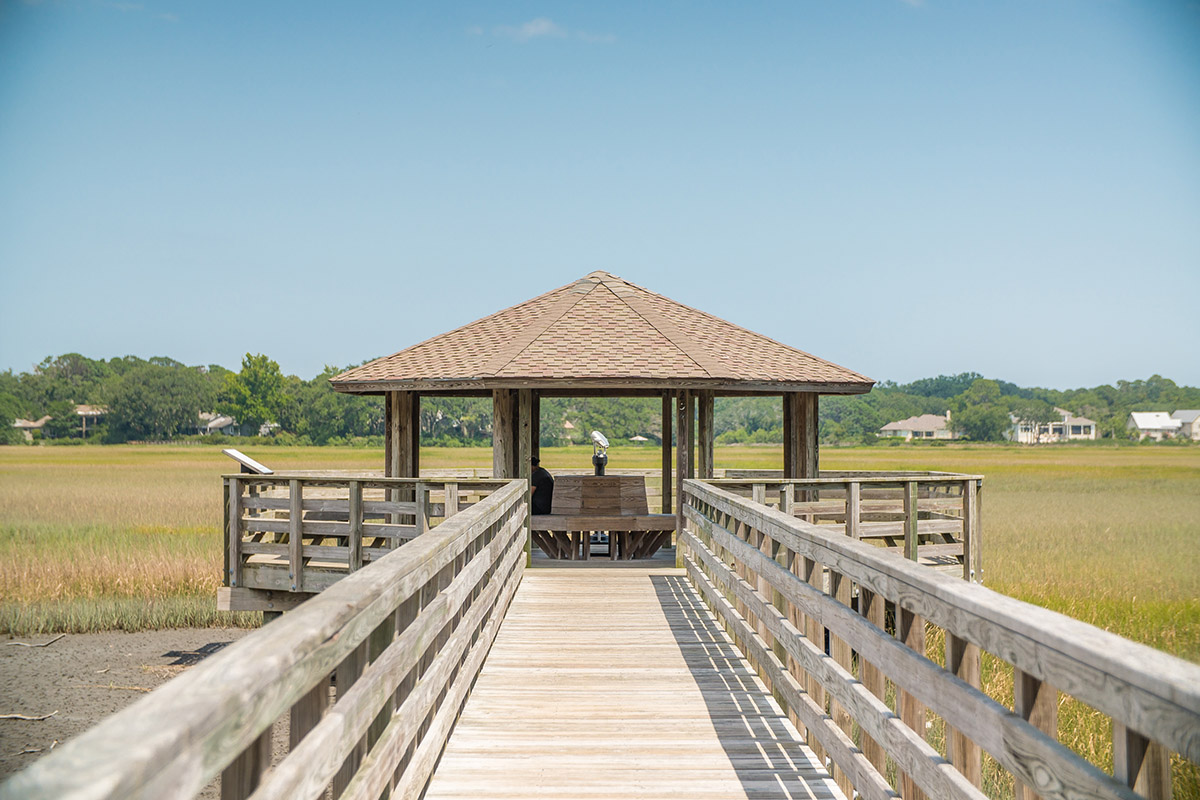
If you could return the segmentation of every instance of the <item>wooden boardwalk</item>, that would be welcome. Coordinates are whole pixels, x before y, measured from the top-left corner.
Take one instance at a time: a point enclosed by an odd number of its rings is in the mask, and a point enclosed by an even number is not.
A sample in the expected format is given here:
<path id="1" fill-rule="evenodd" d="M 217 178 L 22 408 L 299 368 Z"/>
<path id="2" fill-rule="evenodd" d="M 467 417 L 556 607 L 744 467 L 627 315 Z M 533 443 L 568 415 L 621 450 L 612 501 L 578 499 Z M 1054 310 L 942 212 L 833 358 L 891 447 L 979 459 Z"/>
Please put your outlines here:
<path id="1" fill-rule="evenodd" d="M 426 800 L 497 798 L 680 798 L 689 800 L 743 798 L 838 798 L 843 797 L 679 570 L 661 556 L 653 561 L 592 566 L 540 560 L 526 574 L 428 789 Z"/>

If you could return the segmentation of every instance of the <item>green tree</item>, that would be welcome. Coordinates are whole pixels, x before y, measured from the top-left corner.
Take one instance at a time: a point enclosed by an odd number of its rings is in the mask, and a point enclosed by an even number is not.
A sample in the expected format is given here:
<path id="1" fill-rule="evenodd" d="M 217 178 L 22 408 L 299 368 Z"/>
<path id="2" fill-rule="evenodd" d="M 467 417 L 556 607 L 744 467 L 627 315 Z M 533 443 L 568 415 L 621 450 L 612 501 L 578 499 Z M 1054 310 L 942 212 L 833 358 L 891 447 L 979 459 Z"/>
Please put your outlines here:
<path id="1" fill-rule="evenodd" d="M 278 417 L 289 411 L 291 401 L 285 391 L 285 379 L 277 363 L 263 354 L 254 355 L 247 353 L 243 359 L 240 373 L 227 373 L 218 397 L 217 411 L 235 418 L 239 424 L 248 427 L 255 433 L 265 423 L 278 421 Z"/>
<path id="2" fill-rule="evenodd" d="M 1050 403 L 1043 400 L 1033 399 L 1031 400 L 1023 400 L 1014 407 L 1013 414 L 1016 418 L 1019 425 L 1029 427 L 1034 442 L 1041 442 L 1041 430 L 1042 426 L 1061 421 L 1061 417 Z"/>
<path id="3" fill-rule="evenodd" d="M 110 435 L 117 440 L 140 439 L 166 439 L 182 434 L 194 433 L 200 412 L 212 403 L 212 391 L 198 370 L 187 367 L 148 363 L 129 371 L 118 380 L 111 390 L 108 406 Z"/>
<path id="4" fill-rule="evenodd" d="M 81 422 L 75 410 L 75 403 L 67 399 L 53 400 L 46 408 L 46 412 L 51 418 L 43 425 L 43 432 L 48 438 L 61 439 L 81 435 Z"/>

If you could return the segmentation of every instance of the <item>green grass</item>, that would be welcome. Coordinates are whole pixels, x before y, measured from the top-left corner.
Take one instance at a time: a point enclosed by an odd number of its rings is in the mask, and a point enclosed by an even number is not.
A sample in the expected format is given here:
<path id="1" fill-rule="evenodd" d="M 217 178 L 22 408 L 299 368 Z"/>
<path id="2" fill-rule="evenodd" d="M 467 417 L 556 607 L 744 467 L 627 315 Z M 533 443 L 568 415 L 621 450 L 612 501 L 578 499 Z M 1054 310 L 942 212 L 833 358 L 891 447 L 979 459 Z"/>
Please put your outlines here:
<path id="1" fill-rule="evenodd" d="M 1200 660 L 1200 447 L 1031 447 L 949 446 L 937 447 L 826 448 L 820 458 L 825 469 L 940 470 L 982 474 L 984 579 L 992 589 L 1063 613 L 1190 660 Z M 229 616 L 214 611 L 222 559 L 220 476 L 235 466 L 214 447 L 0 447 L 0 627 L 11 635 L 230 624 Z M 254 447 L 249 454 L 276 469 L 380 469 L 383 459 L 380 449 Z M 1059 710 L 1063 742 L 1102 767 L 1111 768 L 1111 721 L 1065 698 Z M 719 447 L 714 463 L 724 468 L 779 468 L 783 459 L 779 446 Z M 490 467 L 492 452 L 488 448 L 423 449 L 423 468 Z M 590 472 L 590 447 L 543 449 L 541 462 L 553 472 Z M 662 458 L 655 447 L 617 447 L 610 451 L 610 468 L 658 468 Z M 1011 670 L 988 659 L 984 689 L 998 701 L 1011 703 Z M 1200 798 L 1200 769 L 1175 761 L 1176 798 Z M 988 794 L 1011 797 L 1011 779 L 989 761 Z M 257 625 L 260 615 L 239 615 L 234 624 Z M 934 720 L 930 741 L 938 740 L 940 721 Z"/>

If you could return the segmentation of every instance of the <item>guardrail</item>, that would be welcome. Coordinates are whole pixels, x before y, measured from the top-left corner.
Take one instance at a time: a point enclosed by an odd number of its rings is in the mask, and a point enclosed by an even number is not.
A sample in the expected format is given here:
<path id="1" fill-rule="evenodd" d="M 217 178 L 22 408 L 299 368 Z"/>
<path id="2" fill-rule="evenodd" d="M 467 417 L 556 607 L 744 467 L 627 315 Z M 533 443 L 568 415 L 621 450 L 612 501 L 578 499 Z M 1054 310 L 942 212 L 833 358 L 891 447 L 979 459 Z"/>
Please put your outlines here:
<path id="1" fill-rule="evenodd" d="M 683 561 L 689 575 L 747 657 L 807 731 L 810 744 L 832 761 L 834 775 L 848 798 L 852 791 L 872 800 L 895 797 L 981 798 L 983 753 L 1014 778 L 1016 798 L 1170 798 L 1170 751 L 1200 763 L 1200 667 L 1052 612 L 927 569 L 866 544 L 697 480 L 684 481 L 684 512 L 689 530 L 679 532 Z M 1110 774 L 1057 741 L 1059 693 L 1072 697 L 1111 719 L 1115 766 Z M 1011 669 L 1014 691 L 1012 708 L 981 691 L 981 651 L 996 669 Z M 940 718 L 946 728 L 940 751 L 927 738 L 927 725 Z M 944 655 L 927 653 L 928 643 L 945 638 Z"/>
<path id="2" fill-rule="evenodd" d="M 233 474 L 224 476 L 224 587 L 218 596 L 218 607 L 225 610 L 278 610 L 296 605 L 311 594 L 325 590 L 339 580 L 449 519 L 506 485 L 506 480 L 430 480 L 353 475 L 291 473 L 266 475 Z M 266 599 L 260 592 L 305 595 L 300 597 Z"/>
<path id="3" fill-rule="evenodd" d="M 966 580 L 983 583 L 981 524 L 982 476 L 936 472 L 823 471 L 818 479 L 781 479 L 776 472 L 727 470 L 725 474 L 738 476 L 706 481 L 733 493 L 836 533 L 899 551 L 910 560 L 960 574 Z"/>
<path id="4" fill-rule="evenodd" d="M 484 500 L 455 515 L 430 532 L 348 576 L 288 614 L 240 640 L 48 755 L 0 786 L 0 798 L 46 799 L 75 798 L 190 798 L 220 775 L 223 800 L 325 797 L 373 800 L 390 791 L 392 797 L 417 798 L 422 793 L 523 574 L 525 554 L 526 481 L 507 482 Z M 272 734 L 277 725 L 287 726 L 286 749 L 278 736 L 273 755 Z M 328 706 L 332 687 L 337 699 Z"/>

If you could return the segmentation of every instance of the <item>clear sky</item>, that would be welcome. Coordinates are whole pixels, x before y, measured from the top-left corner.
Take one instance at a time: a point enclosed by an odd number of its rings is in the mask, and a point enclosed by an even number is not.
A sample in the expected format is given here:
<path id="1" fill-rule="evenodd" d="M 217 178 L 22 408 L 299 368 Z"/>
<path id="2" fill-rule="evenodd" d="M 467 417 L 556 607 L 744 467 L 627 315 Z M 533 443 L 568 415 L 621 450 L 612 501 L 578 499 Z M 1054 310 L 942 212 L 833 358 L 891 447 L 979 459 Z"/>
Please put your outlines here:
<path id="1" fill-rule="evenodd" d="M 130 354 L 236 366 L 244 352 L 264 352 L 301 377 L 394 351 L 600 269 L 871 376 L 899 381 L 971 370 L 1023 384 L 1065 388 L 1159 375 L 1200 386 L 1200 3 L 1144 0 L 869 0 L 761 3 L 619 2 L 465 3 L 117 2 L 0 2 L 0 367 L 27 371 L 45 356 L 75 351 L 97 359 Z"/>

